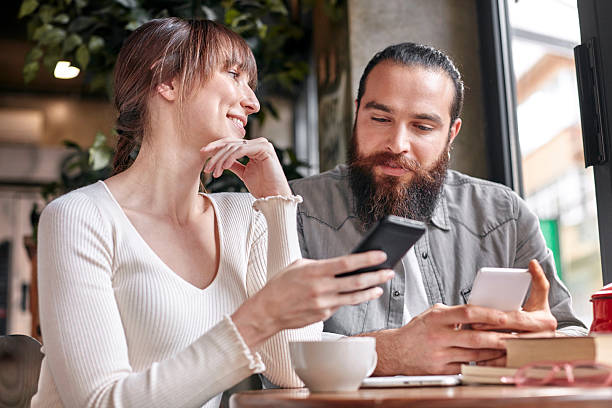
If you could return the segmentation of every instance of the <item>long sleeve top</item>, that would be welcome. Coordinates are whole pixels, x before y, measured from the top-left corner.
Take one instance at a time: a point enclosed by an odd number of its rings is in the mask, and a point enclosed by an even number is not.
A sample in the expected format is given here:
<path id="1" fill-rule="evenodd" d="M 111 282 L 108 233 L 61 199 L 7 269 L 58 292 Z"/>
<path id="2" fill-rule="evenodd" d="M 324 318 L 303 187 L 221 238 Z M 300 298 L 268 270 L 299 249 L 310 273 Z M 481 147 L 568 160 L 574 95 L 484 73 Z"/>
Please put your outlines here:
<path id="1" fill-rule="evenodd" d="M 41 216 L 38 248 L 40 312 L 45 356 L 42 364 L 38 391 L 32 401 L 32 406 L 100 407 L 207 407 L 218 406 L 221 392 L 254 373 L 262 373 L 279 386 L 294 387 L 302 385 L 290 365 L 288 341 L 320 339 L 322 322 L 301 329 L 280 331 L 257 350 L 249 349 L 229 316 L 248 298 L 261 289 L 267 281 L 300 256 L 295 223 L 298 198 L 270 197 L 256 200 L 249 194 L 225 193 L 208 195 L 213 204 L 220 240 L 220 259 L 217 275 L 208 287 L 200 289 L 187 282 L 169 268 L 144 241 L 102 181 L 60 197 L 48 205 Z"/>

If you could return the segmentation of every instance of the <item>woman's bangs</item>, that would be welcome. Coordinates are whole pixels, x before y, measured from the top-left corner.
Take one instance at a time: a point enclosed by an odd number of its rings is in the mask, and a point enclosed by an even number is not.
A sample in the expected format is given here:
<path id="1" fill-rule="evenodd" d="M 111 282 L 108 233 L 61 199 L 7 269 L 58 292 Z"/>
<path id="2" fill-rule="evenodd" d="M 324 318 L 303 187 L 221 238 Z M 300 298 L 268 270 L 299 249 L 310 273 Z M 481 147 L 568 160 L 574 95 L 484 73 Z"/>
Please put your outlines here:
<path id="1" fill-rule="evenodd" d="M 255 60 L 252 52 L 246 43 L 242 38 L 231 38 L 233 37 L 227 38 L 227 46 L 222 47 L 224 60 L 224 68 L 227 69 L 232 67 L 236 67 L 244 74 L 248 75 L 249 79 L 249 86 L 254 90 L 257 85 L 257 69 Z"/>

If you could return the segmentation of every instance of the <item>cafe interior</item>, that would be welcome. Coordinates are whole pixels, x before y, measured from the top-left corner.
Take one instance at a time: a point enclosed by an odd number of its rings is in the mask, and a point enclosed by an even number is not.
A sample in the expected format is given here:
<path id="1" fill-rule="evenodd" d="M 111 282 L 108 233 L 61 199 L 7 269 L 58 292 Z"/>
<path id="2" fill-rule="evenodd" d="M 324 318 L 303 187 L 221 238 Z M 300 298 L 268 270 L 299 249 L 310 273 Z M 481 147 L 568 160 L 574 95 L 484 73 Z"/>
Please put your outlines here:
<path id="1" fill-rule="evenodd" d="M 249 119 L 246 138 L 267 137 L 274 145 L 289 179 L 318 175 L 345 161 L 352 128 L 359 77 L 370 58 L 388 45 L 408 41 L 431 45 L 451 55 L 462 74 L 466 89 L 460 136 L 453 143 L 450 167 L 465 174 L 505 185 L 521 196 L 538 218 L 547 246 L 553 252 L 558 277 L 570 291 L 574 313 L 589 329 L 598 318 L 612 322 L 612 306 L 593 314 L 598 301 L 612 298 L 612 289 L 601 289 L 612 282 L 612 30 L 612 4 L 606 0 L 259 0 L 255 1 L 179 0 L 12 0 L 4 4 L 0 38 L 0 290 L 0 406 L 27 406 L 36 388 L 41 357 L 26 357 L 30 368 L 10 371 L 25 378 L 7 378 L 9 368 L 23 363 L 23 353 L 39 355 L 40 345 L 15 346 L 10 340 L 27 336 L 45 345 L 39 324 L 37 281 L 37 223 L 42 209 L 57 196 L 108 177 L 115 141 L 115 110 L 111 102 L 113 65 L 122 42 L 138 26 L 156 16 L 200 17 L 222 22 L 241 35 L 255 52 L 259 71 L 258 97 L 262 110 Z M 250 382 L 225 395 L 221 405 L 237 407 L 404 406 L 611 406 L 612 382 L 584 386 L 549 384 L 527 387 L 508 385 L 452 385 L 367 388 L 346 392 L 316 392 L 303 389 L 247 391 Z M 238 179 L 227 174 L 205 182 L 208 192 L 246 191 Z"/>

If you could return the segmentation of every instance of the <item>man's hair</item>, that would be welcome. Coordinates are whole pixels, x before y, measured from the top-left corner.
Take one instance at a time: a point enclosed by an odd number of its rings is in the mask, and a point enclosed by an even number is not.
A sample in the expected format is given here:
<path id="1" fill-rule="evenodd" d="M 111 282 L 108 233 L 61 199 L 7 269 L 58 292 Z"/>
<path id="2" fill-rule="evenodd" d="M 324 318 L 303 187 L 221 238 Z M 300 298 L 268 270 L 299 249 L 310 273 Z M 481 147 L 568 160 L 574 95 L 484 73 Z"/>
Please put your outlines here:
<path id="1" fill-rule="evenodd" d="M 399 43 L 401 44 L 392 45 L 377 53 L 368 63 L 360 79 L 357 97 L 357 109 L 359 109 L 362 97 L 365 92 L 366 82 L 369 75 L 373 68 L 381 62 L 390 61 L 399 65 L 412 66 L 418 66 L 430 69 L 438 69 L 444 71 L 450 78 L 453 82 L 455 89 L 455 93 L 450 113 L 451 119 L 451 126 L 461 113 L 464 97 L 464 85 L 459 71 L 451 59 L 441 51 L 430 46 L 412 43 L 412 42 Z"/>

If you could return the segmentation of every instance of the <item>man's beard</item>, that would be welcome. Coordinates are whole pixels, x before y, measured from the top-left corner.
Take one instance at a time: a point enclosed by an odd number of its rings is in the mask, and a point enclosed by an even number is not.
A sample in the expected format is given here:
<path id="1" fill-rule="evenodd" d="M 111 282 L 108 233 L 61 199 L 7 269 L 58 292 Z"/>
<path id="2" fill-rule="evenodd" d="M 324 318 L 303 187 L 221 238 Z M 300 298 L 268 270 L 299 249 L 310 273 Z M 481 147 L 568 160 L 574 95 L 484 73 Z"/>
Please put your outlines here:
<path id="1" fill-rule="evenodd" d="M 434 165 L 430 170 L 424 170 L 418 161 L 409 159 L 402 155 L 389 152 L 382 152 L 363 157 L 359 157 L 357 143 L 354 136 L 348 152 L 349 160 L 349 181 L 355 200 L 355 210 L 365 229 L 387 215 L 395 215 L 421 221 L 429 220 L 437 204 L 449 164 L 449 151 L 450 143 L 447 144 Z M 406 182 L 401 181 L 400 177 L 385 175 L 376 176 L 373 169 L 377 165 L 392 165 L 412 172 L 413 176 L 410 181 Z"/>

